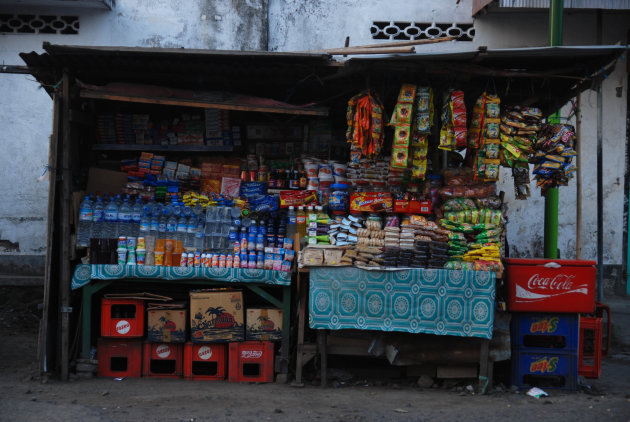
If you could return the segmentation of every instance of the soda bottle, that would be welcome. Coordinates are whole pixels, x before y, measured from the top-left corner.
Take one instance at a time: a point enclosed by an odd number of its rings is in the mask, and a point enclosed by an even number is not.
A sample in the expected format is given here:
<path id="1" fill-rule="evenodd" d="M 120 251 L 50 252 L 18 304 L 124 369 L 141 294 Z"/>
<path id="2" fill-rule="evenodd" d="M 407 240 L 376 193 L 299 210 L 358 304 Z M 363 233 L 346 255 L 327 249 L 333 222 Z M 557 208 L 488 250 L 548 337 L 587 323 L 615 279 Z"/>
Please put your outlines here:
<path id="1" fill-rule="evenodd" d="M 306 214 L 305 214 L 303 206 L 299 206 L 297 214 L 296 212 L 296 225 L 297 231 L 300 235 L 300 238 L 304 238 L 306 235 L 307 226 L 306 221 Z"/>
<path id="2" fill-rule="evenodd" d="M 85 247 L 89 246 L 90 240 L 92 234 L 93 216 L 93 205 L 90 200 L 89 196 L 86 196 L 79 206 L 79 218 L 77 232 L 77 246 L 81 247 Z"/>
<path id="3" fill-rule="evenodd" d="M 286 228 L 287 236 L 292 239 L 293 239 L 293 237 L 297 231 L 297 217 L 294 206 L 289 206 L 289 210 L 287 216 L 287 221 Z"/>

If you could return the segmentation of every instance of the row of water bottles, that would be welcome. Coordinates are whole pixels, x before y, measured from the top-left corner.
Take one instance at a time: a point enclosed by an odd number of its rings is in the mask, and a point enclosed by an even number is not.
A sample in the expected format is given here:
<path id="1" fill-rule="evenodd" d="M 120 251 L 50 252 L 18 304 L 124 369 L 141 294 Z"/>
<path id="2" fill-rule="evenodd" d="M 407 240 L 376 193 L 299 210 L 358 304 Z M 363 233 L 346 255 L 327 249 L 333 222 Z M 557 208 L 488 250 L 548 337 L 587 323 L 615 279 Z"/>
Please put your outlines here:
<path id="1" fill-rule="evenodd" d="M 139 196 L 134 200 L 127 194 L 124 198 L 120 195 L 106 197 L 96 196 L 94 200 L 88 195 L 84 198 L 79 207 L 79 219 L 77 235 L 77 246 L 82 247 L 89 246 L 90 238 L 116 238 L 120 236 L 132 237 L 143 236 L 153 236 L 159 239 L 173 239 L 182 241 L 184 247 L 201 249 L 205 247 L 205 222 L 201 205 L 190 207 L 176 201 L 166 204 L 155 202 L 154 197 L 147 204 Z"/>

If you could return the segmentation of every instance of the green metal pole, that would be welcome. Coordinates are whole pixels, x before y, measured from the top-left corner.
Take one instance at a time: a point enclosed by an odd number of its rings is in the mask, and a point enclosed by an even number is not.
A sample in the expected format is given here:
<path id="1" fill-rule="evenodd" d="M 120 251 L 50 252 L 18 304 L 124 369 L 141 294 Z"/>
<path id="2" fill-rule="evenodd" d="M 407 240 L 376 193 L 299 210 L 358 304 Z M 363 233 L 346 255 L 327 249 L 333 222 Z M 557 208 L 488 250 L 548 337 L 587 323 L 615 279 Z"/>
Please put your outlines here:
<path id="1" fill-rule="evenodd" d="M 544 257 L 553 259 L 558 258 L 558 211 L 559 195 L 558 188 L 551 188 L 547 193 L 545 200 L 544 242 Z M 563 44 L 563 18 L 564 0 L 550 0 L 549 21 L 549 30 L 550 46 L 558 46 Z M 556 116 L 550 116 L 550 120 L 554 119 Z"/>

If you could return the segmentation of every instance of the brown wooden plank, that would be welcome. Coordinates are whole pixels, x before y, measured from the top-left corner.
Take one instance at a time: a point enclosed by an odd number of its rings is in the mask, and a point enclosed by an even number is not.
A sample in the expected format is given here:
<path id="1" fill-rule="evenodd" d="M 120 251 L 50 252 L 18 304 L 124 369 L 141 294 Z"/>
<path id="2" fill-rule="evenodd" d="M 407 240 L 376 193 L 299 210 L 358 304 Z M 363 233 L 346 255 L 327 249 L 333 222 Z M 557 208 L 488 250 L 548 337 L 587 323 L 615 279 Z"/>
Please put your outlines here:
<path id="1" fill-rule="evenodd" d="M 49 147 L 48 172 L 49 182 L 48 202 L 47 217 L 46 258 L 44 280 L 43 309 L 42 318 L 40 322 L 38 344 L 38 360 L 40 372 L 43 374 L 47 368 L 47 354 L 48 320 L 50 309 L 51 273 L 52 263 L 53 238 L 55 218 L 56 176 L 59 122 L 60 100 L 59 96 L 55 94 L 53 98 L 53 110 L 52 133 L 50 138 Z"/>
<path id="2" fill-rule="evenodd" d="M 413 46 L 417 45 L 437 43 L 451 41 L 458 38 L 455 36 L 448 36 L 444 37 L 429 39 L 414 40 L 398 41 L 400 42 L 383 43 L 366 45 L 354 46 L 354 48 L 377 48 L 394 47 Z"/>
<path id="3" fill-rule="evenodd" d="M 412 45 L 408 47 L 385 47 L 381 48 L 373 47 L 375 48 L 353 47 L 343 48 L 324 50 L 322 51 L 331 55 L 352 55 L 375 54 L 406 54 L 415 53 L 415 49 Z"/>
<path id="4" fill-rule="evenodd" d="M 329 113 L 327 108 L 296 108 L 273 106 L 265 106 L 261 105 L 257 106 L 244 104 L 211 102 L 211 101 L 194 100 L 158 97 L 149 97 L 125 95 L 89 90 L 82 90 L 80 94 L 81 98 L 86 98 L 116 101 L 151 104 L 207 108 L 241 111 L 299 115 L 328 116 Z"/>

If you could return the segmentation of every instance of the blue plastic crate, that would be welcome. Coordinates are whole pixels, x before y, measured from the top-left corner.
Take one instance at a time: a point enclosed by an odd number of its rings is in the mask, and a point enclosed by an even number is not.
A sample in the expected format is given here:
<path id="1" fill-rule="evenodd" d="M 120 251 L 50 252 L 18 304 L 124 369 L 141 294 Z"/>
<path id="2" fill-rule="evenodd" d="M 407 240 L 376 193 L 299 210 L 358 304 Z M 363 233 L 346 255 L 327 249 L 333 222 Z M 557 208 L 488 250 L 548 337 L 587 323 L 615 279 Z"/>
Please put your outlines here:
<path id="1" fill-rule="evenodd" d="M 533 349 L 549 349 L 548 351 L 558 352 L 577 353 L 579 342 L 579 323 L 578 314 L 559 314 L 537 313 L 515 313 L 512 315 L 511 332 L 511 336 L 512 348 L 527 351 Z"/>
<path id="2" fill-rule="evenodd" d="M 578 358 L 577 353 L 567 353 L 557 352 L 551 353 L 547 350 L 526 351 L 520 350 L 512 350 L 512 384 L 522 388 L 534 387 L 573 390 L 577 390 L 578 366 Z"/>

